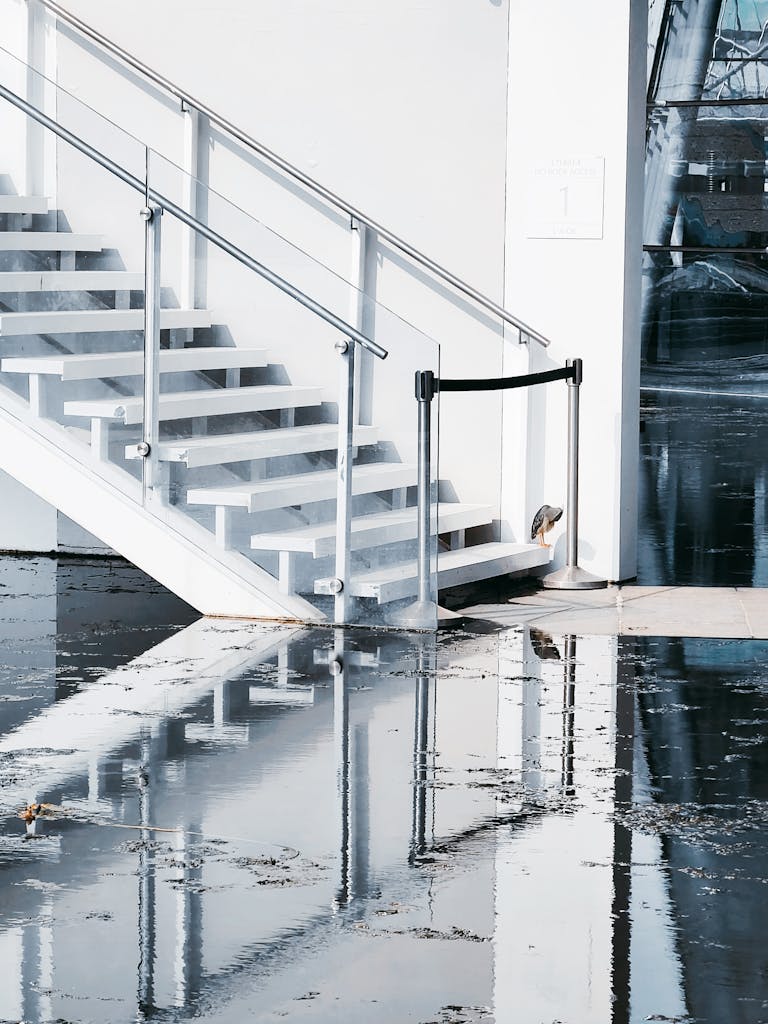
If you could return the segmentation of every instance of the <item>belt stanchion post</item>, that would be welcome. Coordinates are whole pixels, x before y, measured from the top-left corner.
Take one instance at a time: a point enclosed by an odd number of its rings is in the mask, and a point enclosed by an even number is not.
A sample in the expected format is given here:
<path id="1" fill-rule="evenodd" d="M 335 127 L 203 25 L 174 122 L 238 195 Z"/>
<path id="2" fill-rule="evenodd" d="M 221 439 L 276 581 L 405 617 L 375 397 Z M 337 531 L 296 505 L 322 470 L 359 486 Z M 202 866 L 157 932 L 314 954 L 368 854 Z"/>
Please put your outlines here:
<path id="1" fill-rule="evenodd" d="M 392 617 L 393 624 L 414 629 L 433 630 L 437 623 L 437 604 L 432 581 L 430 550 L 431 532 L 431 429 L 432 401 L 439 387 L 433 371 L 416 371 L 415 378 L 415 391 L 418 407 L 418 579 L 417 600 Z"/>
<path id="2" fill-rule="evenodd" d="M 564 567 L 543 577 L 542 583 L 545 588 L 566 590 L 599 589 L 607 586 L 607 582 L 578 567 L 578 511 L 579 489 L 579 410 L 580 386 L 582 382 L 582 359 L 567 360 L 566 366 L 573 371 L 567 379 L 568 399 L 567 530 L 566 535 L 566 563 Z"/>

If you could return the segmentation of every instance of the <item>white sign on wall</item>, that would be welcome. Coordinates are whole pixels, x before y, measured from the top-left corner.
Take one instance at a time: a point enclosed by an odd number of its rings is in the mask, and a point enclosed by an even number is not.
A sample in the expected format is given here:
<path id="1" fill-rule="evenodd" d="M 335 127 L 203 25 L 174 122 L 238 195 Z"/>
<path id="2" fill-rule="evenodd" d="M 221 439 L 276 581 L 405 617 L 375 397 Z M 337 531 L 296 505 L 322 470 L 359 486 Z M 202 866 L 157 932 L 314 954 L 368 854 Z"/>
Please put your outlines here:
<path id="1" fill-rule="evenodd" d="M 602 239 L 603 234 L 604 190 L 604 157 L 554 157 L 533 161 L 528 169 L 527 220 L 527 238 L 540 238 Z"/>

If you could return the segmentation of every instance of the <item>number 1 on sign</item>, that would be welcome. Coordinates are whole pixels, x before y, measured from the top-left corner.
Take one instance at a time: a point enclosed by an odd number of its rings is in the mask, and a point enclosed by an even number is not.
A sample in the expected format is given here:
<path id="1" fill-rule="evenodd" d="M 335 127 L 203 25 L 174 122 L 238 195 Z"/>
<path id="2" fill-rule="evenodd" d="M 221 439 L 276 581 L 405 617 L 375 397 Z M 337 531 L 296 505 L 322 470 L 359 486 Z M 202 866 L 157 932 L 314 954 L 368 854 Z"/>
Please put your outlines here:
<path id="1" fill-rule="evenodd" d="M 569 187 L 565 186 L 559 190 L 562 196 L 563 204 L 563 216 L 567 218 L 568 216 L 568 197 Z"/>

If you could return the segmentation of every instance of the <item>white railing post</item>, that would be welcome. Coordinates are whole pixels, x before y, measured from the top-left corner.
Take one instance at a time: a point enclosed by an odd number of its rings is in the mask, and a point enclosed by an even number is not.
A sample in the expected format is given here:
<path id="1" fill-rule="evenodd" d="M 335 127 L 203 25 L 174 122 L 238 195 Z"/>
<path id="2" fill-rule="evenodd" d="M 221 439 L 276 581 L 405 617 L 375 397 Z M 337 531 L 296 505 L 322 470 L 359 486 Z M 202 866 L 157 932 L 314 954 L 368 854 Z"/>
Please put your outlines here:
<path id="1" fill-rule="evenodd" d="M 181 110 L 184 121 L 183 154 L 183 169 L 185 176 L 183 191 L 183 206 L 192 217 L 197 218 L 198 208 L 198 174 L 200 130 L 200 112 L 182 100 Z M 197 274 L 196 259 L 197 235 L 193 228 L 187 228 L 185 234 L 181 262 L 181 276 L 179 296 L 180 304 L 183 308 L 195 308 L 197 297 Z"/>
<path id="2" fill-rule="evenodd" d="M 360 418 L 360 395 L 359 378 L 362 354 L 352 339 L 342 339 L 334 346 L 340 357 L 338 400 L 337 485 L 337 516 L 335 578 L 331 582 L 331 591 L 335 596 L 334 621 L 341 624 L 348 622 L 350 611 L 351 520 L 352 478 L 354 454 L 354 429 Z M 354 241 L 350 277 L 350 322 L 358 331 L 362 330 L 364 318 L 364 296 L 367 232 L 365 225 L 353 220 L 350 224 Z"/>
<path id="3" fill-rule="evenodd" d="M 340 357 L 339 374 L 337 462 L 337 512 L 335 578 L 332 582 L 332 591 L 335 597 L 334 612 L 334 622 L 346 624 L 350 609 L 349 592 L 350 586 L 351 540 L 352 463 L 353 459 L 356 344 L 351 340 L 340 340 L 335 347 Z"/>
<path id="4" fill-rule="evenodd" d="M 145 339 L 144 360 L 144 393 L 142 442 L 137 446 L 138 454 L 144 458 L 144 497 L 152 499 L 160 481 L 157 454 L 159 435 L 159 384 L 161 257 L 161 234 L 162 208 L 156 205 L 143 207 L 141 215 L 145 222 L 145 282 L 144 335 Z"/>

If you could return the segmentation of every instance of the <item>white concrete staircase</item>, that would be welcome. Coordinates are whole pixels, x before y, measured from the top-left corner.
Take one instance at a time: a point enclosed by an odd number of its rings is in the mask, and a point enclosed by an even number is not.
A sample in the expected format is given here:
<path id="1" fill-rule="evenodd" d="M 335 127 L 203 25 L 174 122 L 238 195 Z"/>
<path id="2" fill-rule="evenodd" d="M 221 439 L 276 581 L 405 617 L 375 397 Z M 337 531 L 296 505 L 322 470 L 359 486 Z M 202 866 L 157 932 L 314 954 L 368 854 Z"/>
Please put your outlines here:
<path id="1" fill-rule="evenodd" d="M 0 416 L 14 442 L 0 457 L 2 468 L 205 613 L 316 620 L 333 615 L 327 580 L 334 575 L 337 482 L 335 406 L 322 385 L 287 383 L 277 339 L 274 350 L 227 343 L 223 314 L 204 309 L 162 308 L 160 315 L 161 342 L 158 411 L 160 438 L 152 455 L 160 469 L 151 490 L 142 482 L 141 438 L 144 415 L 143 273 L 99 264 L 99 254 L 108 248 L 100 236 L 39 229 L 36 216 L 50 223 L 48 200 L 38 197 L 0 196 Z M 357 458 L 352 471 L 353 516 L 351 525 L 352 595 L 369 608 L 366 621 L 386 622 L 386 608 L 416 595 L 416 467 L 399 459 L 377 425 L 359 424 L 353 437 Z M 438 531 L 443 539 L 438 568 L 441 589 L 535 568 L 549 560 L 549 551 L 528 544 L 466 543 L 468 530 L 483 539 L 495 517 L 488 504 L 440 503 Z"/>

